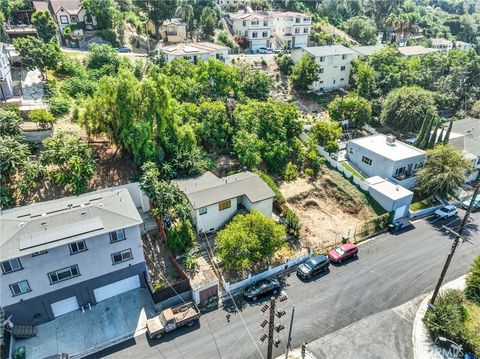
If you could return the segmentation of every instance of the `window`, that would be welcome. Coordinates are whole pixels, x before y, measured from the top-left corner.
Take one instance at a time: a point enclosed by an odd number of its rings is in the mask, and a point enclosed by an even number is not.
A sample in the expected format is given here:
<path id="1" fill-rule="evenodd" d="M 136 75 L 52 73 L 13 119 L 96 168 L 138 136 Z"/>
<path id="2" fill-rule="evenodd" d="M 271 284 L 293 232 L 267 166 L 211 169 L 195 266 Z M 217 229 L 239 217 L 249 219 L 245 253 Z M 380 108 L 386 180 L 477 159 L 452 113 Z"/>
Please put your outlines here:
<path id="1" fill-rule="evenodd" d="M 60 20 L 61 24 L 67 24 L 69 23 L 68 16 L 64 15 L 60 15 Z"/>
<path id="2" fill-rule="evenodd" d="M 246 22 L 245 19 L 242 23 L 243 27 L 246 27 Z"/>
<path id="3" fill-rule="evenodd" d="M 257 32 L 253 32 L 252 34 L 252 38 L 257 38 L 258 37 L 258 33 Z"/>
<path id="4" fill-rule="evenodd" d="M 342 56 L 342 60 L 345 60 L 347 57 L 347 55 L 345 54 L 343 55 Z"/>
<path id="5" fill-rule="evenodd" d="M 10 285 L 10 288 L 13 296 L 14 296 L 26 293 L 31 291 L 31 289 L 27 280 L 23 280 L 23 281 L 16 283 Z"/>
<path id="6" fill-rule="evenodd" d="M 69 267 L 65 268 L 52 272 L 48 273 L 49 281 L 50 279 L 51 284 L 54 284 L 58 282 L 70 279 L 76 277 L 80 275 L 77 264 Z"/>
<path id="7" fill-rule="evenodd" d="M 125 240 L 126 238 L 125 234 L 124 229 L 121 229 L 110 233 L 110 239 L 111 243 L 117 242 L 120 241 Z"/>
<path id="8" fill-rule="evenodd" d="M 257 19 L 256 21 L 252 21 L 251 24 L 253 26 L 258 26 L 259 25 L 259 21 Z"/>
<path id="9" fill-rule="evenodd" d="M 295 21 L 295 23 L 300 23 L 301 21 L 301 19 L 300 18 L 296 18 Z"/>
<path id="10" fill-rule="evenodd" d="M 223 201 L 219 203 L 219 211 L 221 211 L 227 209 L 231 207 L 231 200 L 225 200 L 227 201 Z"/>
<path id="11" fill-rule="evenodd" d="M 349 154 L 353 154 L 354 152 L 353 148 L 351 146 L 349 149 Z"/>
<path id="12" fill-rule="evenodd" d="M 367 163 L 365 164 L 370 165 L 372 164 L 372 160 L 369 158 L 365 156 L 362 156 L 362 162 Z"/>
<path id="13" fill-rule="evenodd" d="M 263 26 L 267 27 L 268 25 L 268 20 L 264 20 L 263 22 Z"/>
<path id="14" fill-rule="evenodd" d="M 15 258 L 1 263 L 2 270 L 4 274 L 5 274 L 17 271 L 23 269 L 23 268 L 21 265 L 19 258 Z"/>
<path id="15" fill-rule="evenodd" d="M 38 256 L 41 255 L 48 253 L 48 251 L 47 250 L 43 250 L 41 251 L 40 251 L 32 253 L 32 257 Z"/>
<path id="16" fill-rule="evenodd" d="M 199 211 L 199 215 L 203 215 L 207 213 L 207 207 L 202 207 L 204 208 L 200 208 Z"/>
<path id="17" fill-rule="evenodd" d="M 113 264 L 116 264 L 133 259 L 131 249 L 128 249 L 123 251 L 114 253 L 111 255 Z"/>
<path id="18" fill-rule="evenodd" d="M 397 168 L 395 172 L 395 174 L 396 176 L 401 174 L 405 172 L 406 168 L 404 167 L 399 167 L 401 168 Z"/>
<path id="19" fill-rule="evenodd" d="M 414 165 L 414 169 L 419 169 L 423 167 L 424 163 L 423 161 L 418 163 L 417 163 Z"/>
<path id="20" fill-rule="evenodd" d="M 344 81 L 344 78 L 341 78 L 340 81 Z"/>
<path id="21" fill-rule="evenodd" d="M 320 62 L 324 62 L 325 61 L 325 57 L 323 56 L 320 57 Z"/>
<path id="22" fill-rule="evenodd" d="M 267 38 L 268 36 L 268 32 L 264 31 L 263 33 L 262 31 L 262 36 L 263 38 Z"/>
<path id="23" fill-rule="evenodd" d="M 306 17 L 305 19 L 304 17 L 304 22 L 309 22 L 312 20 L 308 17 Z"/>
<path id="24" fill-rule="evenodd" d="M 321 80 L 317 82 L 320 84 L 324 84 L 322 83 L 325 81 Z"/>
<path id="25" fill-rule="evenodd" d="M 308 34 L 309 33 L 309 29 L 308 28 L 304 28 L 303 32 L 304 34 Z"/>
<path id="26" fill-rule="evenodd" d="M 78 22 L 78 16 L 74 15 L 71 15 L 70 17 L 70 21 L 74 23 Z"/>
<path id="27" fill-rule="evenodd" d="M 321 67 L 318 71 L 319 74 L 323 74 L 324 73 L 324 69 L 322 68 Z"/>
<path id="28" fill-rule="evenodd" d="M 295 34 L 299 34 L 300 33 L 300 29 L 299 28 L 295 28 Z"/>
<path id="29" fill-rule="evenodd" d="M 82 252 L 87 250 L 87 248 L 85 242 L 85 241 L 81 240 L 83 241 L 79 241 L 72 243 L 69 244 L 70 252 L 72 254 L 74 254 Z"/>
<path id="30" fill-rule="evenodd" d="M 341 71 L 345 71 L 346 67 L 347 66 L 341 66 Z"/>

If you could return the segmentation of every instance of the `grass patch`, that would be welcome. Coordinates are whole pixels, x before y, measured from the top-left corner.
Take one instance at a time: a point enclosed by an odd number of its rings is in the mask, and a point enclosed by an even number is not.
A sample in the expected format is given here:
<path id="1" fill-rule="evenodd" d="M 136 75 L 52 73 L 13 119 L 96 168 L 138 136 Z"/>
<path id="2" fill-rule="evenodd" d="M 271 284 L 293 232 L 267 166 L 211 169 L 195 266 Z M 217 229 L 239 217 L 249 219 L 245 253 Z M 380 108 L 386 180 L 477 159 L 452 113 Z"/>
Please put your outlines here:
<path id="1" fill-rule="evenodd" d="M 425 198 L 427 199 L 420 200 L 415 202 L 410 205 L 410 210 L 413 212 L 422 210 L 428 208 L 436 206 L 442 204 L 433 198 Z"/>
<path id="2" fill-rule="evenodd" d="M 350 172 L 355 176 L 362 180 L 363 182 L 365 179 L 365 177 L 361 174 L 354 168 L 345 161 L 343 161 L 339 162 L 342 167 L 343 167 Z"/>

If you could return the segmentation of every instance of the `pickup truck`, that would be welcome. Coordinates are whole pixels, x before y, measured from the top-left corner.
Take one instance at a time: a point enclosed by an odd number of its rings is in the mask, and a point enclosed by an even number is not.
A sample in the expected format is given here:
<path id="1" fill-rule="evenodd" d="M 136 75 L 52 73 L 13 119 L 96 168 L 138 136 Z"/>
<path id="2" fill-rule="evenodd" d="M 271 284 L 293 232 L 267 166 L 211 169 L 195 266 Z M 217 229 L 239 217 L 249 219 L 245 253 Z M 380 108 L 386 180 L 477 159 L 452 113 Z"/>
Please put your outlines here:
<path id="1" fill-rule="evenodd" d="M 200 319 L 200 312 L 193 302 L 189 302 L 173 308 L 168 308 L 162 311 L 159 315 L 147 320 L 146 324 L 148 336 L 152 339 L 159 339 L 166 333 L 185 325 L 192 326 L 196 320 Z"/>

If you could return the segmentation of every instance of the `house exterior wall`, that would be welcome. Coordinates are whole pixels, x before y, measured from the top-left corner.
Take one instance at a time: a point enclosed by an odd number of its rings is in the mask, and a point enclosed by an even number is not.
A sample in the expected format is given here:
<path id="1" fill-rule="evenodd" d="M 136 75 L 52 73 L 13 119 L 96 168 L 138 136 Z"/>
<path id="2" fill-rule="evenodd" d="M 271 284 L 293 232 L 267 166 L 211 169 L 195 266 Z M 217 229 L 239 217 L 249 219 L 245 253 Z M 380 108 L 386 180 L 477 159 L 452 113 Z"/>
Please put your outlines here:
<path id="1" fill-rule="evenodd" d="M 369 191 L 370 195 L 388 212 L 401 208 L 405 206 L 405 212 L 402 214 L 405 215 L 408 213 L 408 209 L 410 205 L 413 198 L 413 193 L 410 195 L 400 199 L 395 200 L 376 190 L 374 187 L 370 186 Z"/>
<path id="2" fill-rule="evenodd" d="M 260 47 L 270 47 L 270 39 L 272 35 L 272 23 L 269 19 L 260 20 L 256 20 L 248 19 L 244 20 L 240 19 L 234 19 L 230 21 L 232 26 L 233 33 L 237 36 L 241 36 L 245 37 L 248 41 L 250 50 L 254 51 Z"/>
<path id="3" fill-rule="evenodd" d="M 7 53 L 3 51 L 0 51 L 0 83 L 1 87 L 0 96 L 0 100 L 5 100 L 9 98 L 13 97 L 13 89 L 10 64 Z"/>
<path id="4" fill-rule="evenodd" d="M 198 208 L 195 212 L 195 220 L 197 227 L 197 231 L 200 233 L 214 231 L 218 230 L 222 226 L 236 214 L 238 207 L 238 203 L 237 198 L 231 198 L 231 207 L 221 211 L 220 212 L 218 203 L 208 206 L 207 207 L 207 213 L 200 215 Z"/>
<path id="5" fill-rule="evenodd" d="M 260 212 L 269 217 L 273 216 L 272 215 L 273 202 L 273 198 L 272 198 L 254 203 L 250 202 L 248 198 L 246 196 L 242 196 L 241 201 L 241 202 L 248 211 L 252 210 L 256 210 Z"/>
<path id="6" fill-rule="evenodd" d="M 142 287 L 146 287 L 145 279 L 146 271 L 146 266 L 144 262 L 124 266 L 113 272 L 107 273 L 72 285 L 73 279 L 65 281 L 70 286 L 63 287 L 32 298 L 21 301 L 11 305 L 4 306 L 3 308 L 7 316 L 13 314 L 13 322 L 19 324 L 28 324 L 37 325 L 55 319 L 51 306 L 51 304 L 74 296 L 76 297 L 80 307 L 85 306 L 89 303 L 93 306 L 96 302 L 93 290 L 97 288 L 135 275 L 139 275 L 140 282 Z M 81 274 L 83 268 L 79 266 Z M 47 287 L 52 287 L 48 283 Z"/>
<path id="7" fill-rule="evenodd" d="M 308 40 L 311 30 L 311 17 L 307 15 L 303 16 L 296 16 L 276 15 L 275 13 L 271 15 L 274 17 L 273 23 L 275 36 L 280 44 L 289 46 L 291 48 L 299 48 L 308 46 Z"/>
<path id="8" fill-rule="evenodd" d="M 85 21 L 88 26 L 87 19 L 87 13 L 82 7 L 77 14 L 71 14 L 62 8 L 60 8 L 55 15 L 56 20 L 58 25 L 58 30 L 63 37 L 63 30 L 70 24 L 76 24 L 74 23 Z M 92 21 L 91 25 L 94 26 L 96 25 L 96 20 L 92 15 Z M 73 17 L 77 16 L 78 20 L 77 22 Z"/>
<path id="9" fill-rule="evenodd" d="M 162 25 L 160 29 L 160 34 L 163 39 L 168 42 L 171 43 L 185 42 L 187 39 L 187 35 L 186 24 L 170 24 L 168 25 Z"/>
<path id="10" fill-rule="evenodd" d="M 245 6 L 245 5 L 250 3 L 250 0 L 217 0 L 217 4 L 221 7 L 223 8 L 234 5 Z"/>
<path id="11" fill-rule="evenodd" d="M 432 48 L 445 52 L 446 52 L 450 51 L 453 47 L 453 43 L 451 42 L 447 44 L 437 45 L 432 45 Z"/>
<path id="12" fill-rule="evenodd" d="M 87 250 L 76 254 L 71 254 L 68 245 L 50 249 L 48 253 L 36 256 L 27 255 L 19 258 L 23 269 L 6 274 L 2 274 L 0 286 L 1 290 L 0 298 L 2 306 L 7 306 L 38 297 L 48 295 L 53 292 L 67 288 L 119 270 L 145 262 L 141 241 L 140 226 L 125 228 L 126 239 L 115 243 L 110 243 L 109 234 L 100 235 L 85 240 Z M 47 273 L 74 265 L 78 265 L 79 276 L 51 284 Z M 9 285 L 27 279 L 32 291 L 13 297 Z M 131 248 L 133 259 L 113 265 L 110 254 Z"/>

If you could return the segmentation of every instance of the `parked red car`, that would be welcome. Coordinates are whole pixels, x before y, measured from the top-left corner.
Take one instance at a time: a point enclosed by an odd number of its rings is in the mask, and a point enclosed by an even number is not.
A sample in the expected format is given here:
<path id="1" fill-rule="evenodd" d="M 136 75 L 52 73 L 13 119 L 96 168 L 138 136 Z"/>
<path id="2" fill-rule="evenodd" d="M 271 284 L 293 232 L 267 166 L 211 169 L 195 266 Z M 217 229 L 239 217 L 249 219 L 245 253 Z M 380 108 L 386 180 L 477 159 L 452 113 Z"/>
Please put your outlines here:
<path id="1" fill-rule="evenodd" d="M 355 244 L 347 243 L 346 243 L 335 249 L 330 251 L 328 254 L 330 261 L 336 263 L 340 263 L 345 260 L 355 256 L 358 254 L 358 248 Z"/>

